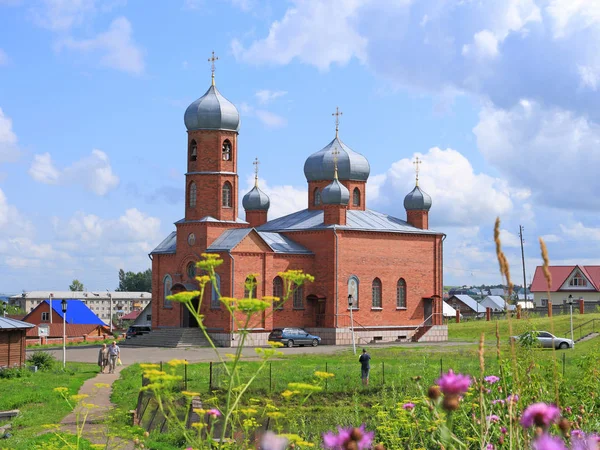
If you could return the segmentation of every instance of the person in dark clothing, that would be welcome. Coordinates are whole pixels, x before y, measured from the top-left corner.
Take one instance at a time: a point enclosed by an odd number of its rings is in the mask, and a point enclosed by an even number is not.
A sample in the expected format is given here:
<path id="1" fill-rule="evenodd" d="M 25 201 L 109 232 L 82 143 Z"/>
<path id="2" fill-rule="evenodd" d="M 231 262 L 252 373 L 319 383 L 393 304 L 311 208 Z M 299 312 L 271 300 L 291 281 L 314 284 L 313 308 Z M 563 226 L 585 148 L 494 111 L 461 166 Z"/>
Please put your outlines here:
<path id="1" fill-rule="evenodd" d="M 360 357 L 359 356 L 359 361 L 361 364 L 361 374 L 362 382 L 364 386 L 368 386 L 369 380 L 370 363 L 371 357 L 364 348 Z"/>

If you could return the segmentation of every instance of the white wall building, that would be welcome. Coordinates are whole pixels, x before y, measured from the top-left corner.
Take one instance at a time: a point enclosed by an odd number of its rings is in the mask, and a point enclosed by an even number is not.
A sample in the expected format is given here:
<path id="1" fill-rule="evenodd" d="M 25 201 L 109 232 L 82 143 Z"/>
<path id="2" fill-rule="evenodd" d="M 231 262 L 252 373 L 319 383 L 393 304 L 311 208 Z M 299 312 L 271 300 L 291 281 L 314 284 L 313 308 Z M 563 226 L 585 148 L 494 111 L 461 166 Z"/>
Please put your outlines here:
<path id="1" fill-rule="evenodd" d="M 560 305 L 569 302 L 569 296 L 571 296 L 573 302 L 577 303 L 580 298 L 586 302 L 600 302 L 600 266 L 549 266 L 552 283 L 549 289 L 541 266 L 537 266 L 530 291 L 534 294 L 534 302 L 536 307 L 546 307 L 549 300 L 555 305 Z"/>

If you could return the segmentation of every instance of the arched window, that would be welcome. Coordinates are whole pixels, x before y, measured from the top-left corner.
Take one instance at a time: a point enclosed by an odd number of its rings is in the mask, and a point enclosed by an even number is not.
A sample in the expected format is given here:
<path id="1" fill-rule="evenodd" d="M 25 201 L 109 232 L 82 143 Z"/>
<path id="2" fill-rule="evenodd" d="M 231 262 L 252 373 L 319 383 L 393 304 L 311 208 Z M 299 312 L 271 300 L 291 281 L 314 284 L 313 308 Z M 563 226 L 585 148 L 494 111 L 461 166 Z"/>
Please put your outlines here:
<path id="1" fill-rule="evenodd" d="M 360 197 L 361 197 L 359 188 L 355 188 L 353 191 L 353 206 L 360 206 Z"/>
<path id="2" fill-rule="evenodd" d="M 274 310 L 283 310 L 283 298 L 284 292 L 283 294 L 284 286 L 283 281 L 281 277 L 278 276 L 273 279 L 273 297 L 279 298 L 279 301 L 274 302 Z"/>
<path id="3" fill-rule="evenodd" d="M 220 277 L 219 275 L 215 273 L 215 278 L 213 286 L 212 284 L 211 297 L 211 309 L 220 309 L 221 305 L 219 296 L 220 288 Z"/>
<path id="4" fill-rule="evenodd" d="M 321 204 L 321 193 L 319 189 L 320 188 L 315 188 L 314 193 L 314 206 L 317 206 Z"/>
<path id="5" fill-rule="evenodd" d="M 191 181 L 189 188 L 189 205 L 190 207 L 194 207 L 196 206 L 197 196 L 197 188 L 195 183 Z"/>
<path id="6" fill-rule="evenodd" d="M 231 184 L 228 181 L 224 183 L 222 190 L 222 206 L 225 207 L 231 207 L 232 205 L 232 188 Z"/>
<path id="7" fill-rule="evenodd" d="M 231 149 L 232 151 L 231 143 L 228 139 L 223 142 L 222 149 L 222 158 L 224 161 L 228 161 L 232 159 L 232 154 Z"/>
<path id="8" fill-rule="evenodd" d="M 293 297 L 293 308 L 296 309 L 304 309 L 304 293 L 303 286 L 299 286 L 294 290 Z"/>
<path id="9" fill-rule="evenodd" d="M 359 309 L 359 279 L 355 276 L 351 276 L 348 281 L 348 304 L 352 304 L 353 309 Z"/>
<path id="10" fill-rule="evenodd" d="M 376 277 L 373 281 L 372 286 L 372 307 L 375 308 L 381 308 L 382 306 L 382 284 L 380 279 Z"/>
<path id="11" fill-rule="evenodd" d="M 257 286 L 257 280 L 255 276 L 253 275 L 249 275 L 246 279 L 244 285 L 244 298 L 256 298 Z"/>
<path id="12" fill-rule="evenodd" d="M 186 268 L 186 272 L 188 276 L 189 279 L 194 279 L 196 275 L 196 264 L 193 262 L 191 262 L 187 264 Z"/>
<path id="13" fill-rule="evenodd" d="M 192 139 L 192 140 L 190 143 L 190 161 L 196 161 L 197 159 L 197 145 L 196 141 Z"/>
<path id="14" fill-rule="evenodd" d="M 406 308 L 406 284 L 405 279 L 401 278 L 398 280 L 397 287 L 397 308 Z"/>
<path id="15" fill-rule="evenodd" d="M 172 308 L 172 303 L 171 301 L 167 299 L 167 296 L 171 295 L 172 281 L 172 277 L 168 274 L 164 276 L 163 283 L 163 307 L 166 308 Z"/>

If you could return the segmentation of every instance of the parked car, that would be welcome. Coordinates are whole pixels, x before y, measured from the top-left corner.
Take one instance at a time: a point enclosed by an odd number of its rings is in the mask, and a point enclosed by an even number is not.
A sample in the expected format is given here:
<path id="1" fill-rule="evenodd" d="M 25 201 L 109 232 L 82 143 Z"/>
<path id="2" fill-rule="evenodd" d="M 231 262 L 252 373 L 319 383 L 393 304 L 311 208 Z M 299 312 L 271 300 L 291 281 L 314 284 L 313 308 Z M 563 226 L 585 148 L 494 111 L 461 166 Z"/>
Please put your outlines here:
<path id="1" fill-rule="evenodd" d="M 522 334 L 511 338 L 517 342 L 521 342 L 525 339 L 531 334 L 533 339 L 537 340 L 540 346 L 544 348 L 551 348 L 554 344 L 554 348 L 561 349 L 573 348 L 573 341 L 570 339 L 557 337 L 546 331 L 532 332 L 529 331 Z"/>
<path id="2" fill-rule="evenodd" d="M 290 327 L 288 328 L 279 328 L 273 329 L 268 338 L 269 341 L 280 342 L 288 347 L 292 347 L 296 345 L 302 346 L 307 345 L 311 345 L 315 347 L 320 344 L 321 340 L 319 336 L 312 335 L 301 328 L 296 328 Z"/>
<path id="3" fill-rule="evenodd" d="M 152 331 L 150 326 L 135 325 L 131 325 L 128 329 L 126 333 L 126 339 L 127 339 L 145 334 L 149 333 Z"/>

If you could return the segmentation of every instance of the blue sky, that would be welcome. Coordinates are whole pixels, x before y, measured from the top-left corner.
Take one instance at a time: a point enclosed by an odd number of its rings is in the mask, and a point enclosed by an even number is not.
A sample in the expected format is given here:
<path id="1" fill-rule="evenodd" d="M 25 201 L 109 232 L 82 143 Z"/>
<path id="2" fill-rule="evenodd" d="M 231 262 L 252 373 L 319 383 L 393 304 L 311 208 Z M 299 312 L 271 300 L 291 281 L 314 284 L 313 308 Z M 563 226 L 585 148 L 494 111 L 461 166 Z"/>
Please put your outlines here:
<path id="1" fill-rule="evenodd" d="M 240 109 L 239 170 L 243 195 L 252 185 L 252 159 L 259 157 L 261 187 L 272 197 L 270 219 L 306 207 L 306 182 L 302 170 L 305 158 L 324 147 L 335 135 L 332 114 L 338 105 L 343 112 L 339 134 L 346 144 L 367 157 L 371 165 L 366 206 L 404 219 L 402 199 L 414 184 L 413 157 L 421 156 L 421 187 L 433 197 L 430 226 L 447 234 L 445 250 L 445 284 L 500 283 L 491 235 L 495 217 L 502 218 L 503 242 L 517 280 L 521 280 L 518 226 L 523 224 L 528 278 L 539 261 L 538 237 L 545 236 L 553 264 L 596 264 L 600 234 L 598 219 L 600 179 L 595 173 L 600 161 L 600 55 L 600 10 L 595 1 L 569 0 L 410 1 L 340 0 L 259 1 L 255 0 L 177 0 L 151 3 L 131 0 L 0 0 L 0 291 L 63 289 L 76 277 L 90 289 L 116 288 L 118 268 L 138 271 L 151 267 L 147 254 L 175 227 L 171 224 L 182 217 L 186 143 L 183 114 L 187 105 L 203 94 L 210 84 L 210 51 L 217 53 L 217 88 Z"/>

